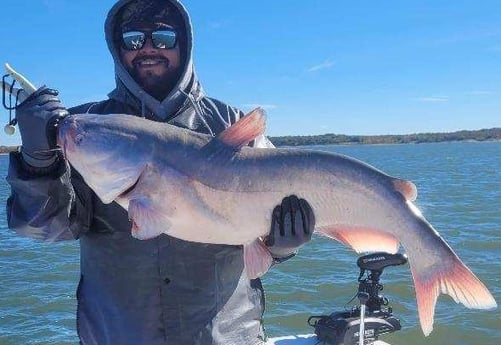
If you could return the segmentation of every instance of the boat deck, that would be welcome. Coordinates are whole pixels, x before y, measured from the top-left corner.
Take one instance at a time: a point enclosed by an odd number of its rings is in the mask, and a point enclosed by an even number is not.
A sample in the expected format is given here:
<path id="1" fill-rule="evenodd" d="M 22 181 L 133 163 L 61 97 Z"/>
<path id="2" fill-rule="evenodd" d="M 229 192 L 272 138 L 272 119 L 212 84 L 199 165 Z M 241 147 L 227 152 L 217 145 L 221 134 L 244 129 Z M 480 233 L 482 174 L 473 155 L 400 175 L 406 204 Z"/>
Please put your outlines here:
<path id="1" fill-rule="evenodd" d="M 267 345 L 318 345 L 322 344 L 317 339 L 315 334 L 310 334 L 306 335 L 286 336 L 270 338 L 266 344 Z M 371 345 L 391 345 L 382 341 L 378 340 Z"/>

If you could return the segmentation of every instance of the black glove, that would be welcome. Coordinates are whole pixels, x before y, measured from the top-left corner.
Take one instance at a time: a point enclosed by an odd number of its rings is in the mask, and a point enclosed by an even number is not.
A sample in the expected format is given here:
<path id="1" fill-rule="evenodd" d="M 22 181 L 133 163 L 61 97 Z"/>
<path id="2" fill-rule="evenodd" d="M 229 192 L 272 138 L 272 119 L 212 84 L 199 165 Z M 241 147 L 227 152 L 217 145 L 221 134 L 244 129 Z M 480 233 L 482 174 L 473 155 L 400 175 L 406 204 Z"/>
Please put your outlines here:
<path id="1" fill-rule="evenodd" d="M 276 206 L 272 215 L 272 221 L 270 233 L 265 242 L 273 258 L 278 262 L 286 260 L 296 254 L 300 246 L 310 241 L 315 225 L 315 217 L 312 208 L 305 199 L 298 199 L 294 194 L 283 199 L 281 205 Z"/>
<path id="2" fill-rule="evenodd" d="M 21 153 L 24 161 L 29 165 L 36 168 L 46 168 L 55 162 L 57 156 L 54 150 L 56 147 L 56 137 L 57 133 L 56 126 L 58 121 L 69 114 L 58 97 L 58 91 L 43 86 L 32 94 L 16 108 L 16 117 L 19 128 L 22 141 Z"/>

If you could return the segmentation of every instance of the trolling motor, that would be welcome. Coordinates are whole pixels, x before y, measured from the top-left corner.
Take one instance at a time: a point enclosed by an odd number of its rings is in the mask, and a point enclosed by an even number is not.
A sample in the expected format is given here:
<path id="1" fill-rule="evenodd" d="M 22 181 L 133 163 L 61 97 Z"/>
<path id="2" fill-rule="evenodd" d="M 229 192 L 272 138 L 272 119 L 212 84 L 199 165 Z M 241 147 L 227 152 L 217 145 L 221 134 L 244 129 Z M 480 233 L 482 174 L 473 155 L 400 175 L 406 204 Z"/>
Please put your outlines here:
<path id="1" fill-rule="evenodd" d="M 329 315 L 311 316 L 308 320 L 308 324 L 313 327 L 319 341 L 334 345 L 355 345 L 372 344 L 379 336 L 401 330 L 400 320 L 393 315 L 393 311 L 388 299 L 379 293 L 383 290 L 383 285 L 378 281 L 385 267 L 401 265 L 407 263 L 407 256 L 400 254 L 392 254 L 379 252 L 360 257 L 357 261 L 357 265 L 360 269 L 358 292 L 352 299 L 358 298 L 360 304 L 355 306 L 349 311 L 335 312 Z"/>

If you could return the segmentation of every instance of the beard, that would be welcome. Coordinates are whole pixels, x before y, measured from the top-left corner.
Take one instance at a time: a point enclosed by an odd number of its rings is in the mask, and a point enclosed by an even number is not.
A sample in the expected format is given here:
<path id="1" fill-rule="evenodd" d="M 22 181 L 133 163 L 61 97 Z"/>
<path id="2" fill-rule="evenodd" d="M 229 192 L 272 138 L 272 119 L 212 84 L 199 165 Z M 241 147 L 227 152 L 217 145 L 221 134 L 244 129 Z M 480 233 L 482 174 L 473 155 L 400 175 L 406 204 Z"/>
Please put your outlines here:
<path id="1" fill-rule="evenodd" d="M 140 61 L 145 59 L 144 57 L 133 60 L 132 66 L 127 68 L 129 73 L 138 84 L 149 94 L 160 101 L 164 100 L 169 94 L 178 82 L 180 77 L 181 69 L 172 67 L 169 60 L 164 57 L 158 59 L 162 61 L 161 65 L 154 68 L 145 68 L 140 66 Z"/>

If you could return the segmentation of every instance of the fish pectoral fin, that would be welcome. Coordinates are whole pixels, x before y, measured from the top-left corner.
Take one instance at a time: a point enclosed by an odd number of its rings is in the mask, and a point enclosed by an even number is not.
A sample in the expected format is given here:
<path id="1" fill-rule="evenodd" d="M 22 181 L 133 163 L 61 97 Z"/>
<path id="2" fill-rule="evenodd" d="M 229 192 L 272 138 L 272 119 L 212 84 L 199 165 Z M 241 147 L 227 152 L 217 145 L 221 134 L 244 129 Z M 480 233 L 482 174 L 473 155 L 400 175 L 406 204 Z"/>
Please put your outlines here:
<path id="1" fill-rule="evenodd" d="M 435 304 L 440 293 L 447 294 L 452 297 L 455 302 L 463 304 L 465 307 L 473 309 L 489 309 L 496 308 L 497 304 L 492 295 L 481 281 L 456 257 L 446 266 L 442 266 L 440 271 L 431 272 L 427 271 L 420 274 L 414 267 L 414 262 L 413 258 L 409 257 L 409 261 L 414 282 L 420 323 L 424 334 L 428 336 L 433 329 Z"/>
<path id="2" fill-rule="evenodd" d="M 254 279 L 262 276 L 268 271 L 272 264 L 273 260 L 269 251 L 264 243 L 260 239 L 256 239 L 255 241 L 251 243 L 244 246 L 244 262 L 247 275 L 250 279 Z"/>
<path id="3" fill-rule="evenodd" d="M 327 227 L 316 229 L 317 233 L 334 239 L 350 247 L 358 253 L 376 251 L 382 251 L 390 253 L 396 253 L 399 248 L 399 241 L 393 236 L 387 233 L 368 228 L 360 228 L 349 226 L 338 226 L 334 227 Z"/>
<path id="4" fill-rule="evenodd" d="M 150 239 L 167 232 L 171 225 L 169 221 L 153 208 L 153 204 L 149 198 L 137 198 L 129 201 L 128 213 L 129 219 L 132 223 L 131 233 L 133 237 L 142 240 Z"/>
<path id="5" fill-rule="evenodd" d="M 257 108 L 255 109 L 219 134 L 218 139 L 225 144 L 234 148 L 240 148 L 246 145 L 265 131 L 265 116 L 263 108 Z"/>

